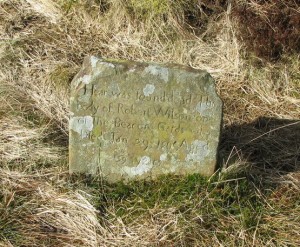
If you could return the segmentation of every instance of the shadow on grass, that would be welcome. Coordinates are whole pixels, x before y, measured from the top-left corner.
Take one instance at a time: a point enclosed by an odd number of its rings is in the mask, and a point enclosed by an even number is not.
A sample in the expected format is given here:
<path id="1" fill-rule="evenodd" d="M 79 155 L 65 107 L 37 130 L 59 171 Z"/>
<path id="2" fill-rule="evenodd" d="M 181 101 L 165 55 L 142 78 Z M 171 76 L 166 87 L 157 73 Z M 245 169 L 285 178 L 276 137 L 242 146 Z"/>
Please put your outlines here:
<path id="1" fill-rule="evenodd" d="M 225 167 L 228 166 L 236 160 L 240 158 L 246 160 L 256 168 L 262 172 L 266 171 L 266 174 L 274 173 L 278 173 L 281 175 L 291 172 L 300 171 L 300 120 L 294 120 L 280 119 L 265 117 L 261 117 L 251 123 L 240 125 L 232 125 L 225 128 L 222 133 L 220 145 L 220 156 L 222 157 L 219 163 L 225 164 Z"/>
<path id="2" fill-rule="evenodd" d="M 237 230 L 243 231 L 250 239 L 253 235 L 263 243 L 276 242 L 279 229 L 270 220 L 283 210 L 288 215 L 292 212 L 297 215 L 298 192 L 291 191 L 289 195 L 289 201 L 285 200 L 287 194 L 286 190 L 277 190 L 280 186 L 264 179 L 267 175 L 271 176 L 275 173 L 282 175 L 289 172 L 300 170 L 299 158 L 300 144 L 300 121 L 292 120 L 283 120 L 262 117 L 249 124 L 229 126 L 223 130 L 220 146 L 220 150 L 225 162 L 229 156 L 228 166 L 237 159 L 242 168 L 236 172 L 217 173 L 209 179 L 198 174 L 183 176 L 166 175 L 152 181 L 133 181 L 127 184 L 121 182 L 112 184 L 107 183 L 98 178 L 82 179 L 83 183 L 89 186 L 95 195 L 93 204 L 98 211 L 101 224 L 106 224 L 106 219 L 113 223 L 120 219 L 124 225 L 129 226 L 139 224 L 138 226 L 155 224 L 163 229 L 162 224 L 167 224 L 169 228 L 164 231 L 166 243 L 174 243 L 180 241 L 187 246 L 198 246 L 200 242 L 209 239 L 217 238 L 226 245 L 235 239 L 236 245 L 240 245 L 240 236 Z M 243 168 L 243 161 L 253 164 L 254 169 Z M 177 233 L 180 228 L 181 235 Z M 283 201 L 278 203 L 278 199 Z M 221 159 L 220 163 L 224 163 Z"/>

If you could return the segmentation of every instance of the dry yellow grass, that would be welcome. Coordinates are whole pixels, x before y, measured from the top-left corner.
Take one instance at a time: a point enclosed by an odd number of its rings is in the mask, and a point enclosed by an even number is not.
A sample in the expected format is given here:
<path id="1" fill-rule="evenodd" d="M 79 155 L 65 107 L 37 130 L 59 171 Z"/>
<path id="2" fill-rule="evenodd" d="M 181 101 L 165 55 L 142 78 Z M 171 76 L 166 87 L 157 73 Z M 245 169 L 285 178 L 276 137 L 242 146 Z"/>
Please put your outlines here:
<path id="1" fill-rule="evenodd" d="M 210 1 L 204 2 L 194 14 L 186 1 L 161 1 L 162 5 L 154 5 L 160 1 L 143 1 L 137 6 L 137 1 L 109 0 L 105 1 L 21 0 L 2 0 L 0 4 L 0 208 L 0 246 L 300 246 L 300 220 L 299 175 L 300 161 L 300 95 L 299 54 L 284 54 L 281 60 L 271 63 L 249 55 L 244 44 L 237 37 L 238 23 L 231 15 L 233 4 L 214 8 L 216 14 L 208 15 L 204 6 Z M 112 58 L 185 64 L 197 68 L 208 70 L 216 79 L 218 90 L 224 102 L 224 124 L 220 150 L 222 171 L 208 181 L 198 177 L 182 178 L 168 178 L 166 186 L 163 181 L 150 184 L 134 183 L 129 187 L 120 185 L 108 186 L 103 181 L 79 177 L 71 178 L 68 174 L 67 156 L 69 83 L 80 67 L 84 56 L 91 54 Z M 198 29 L 185 19 L 183 8 L 203 21 Z M 148 2 L 146 16 L 143 12 L 143 2 Z"/>

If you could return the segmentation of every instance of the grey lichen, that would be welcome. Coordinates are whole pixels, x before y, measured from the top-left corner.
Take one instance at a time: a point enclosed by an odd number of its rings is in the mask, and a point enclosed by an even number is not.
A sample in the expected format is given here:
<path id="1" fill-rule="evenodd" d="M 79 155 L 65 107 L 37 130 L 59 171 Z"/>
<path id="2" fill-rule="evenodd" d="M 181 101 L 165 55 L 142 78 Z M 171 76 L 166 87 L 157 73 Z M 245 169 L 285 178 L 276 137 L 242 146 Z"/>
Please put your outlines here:
<path id="1" fill-rule="evenodd" d="M 209 152 L 208 146 L 206 142 L 200 140 L 196 140 L 192 143 L 190 151 L 187 155 L 186 157 L 186 161 L 198 161 L 198 162 L 202 161 L 208 156 Z"/>
<path id="2" fill-rule="evenodd" d="M 82 138 L 86 138 L 88 135 L 93 129 L 93 117 L 89 116 L 85 116 L 81 117 L 72 117 L 70 120 L 70 129 L 78 133 L 81 137 Z"/>
<path id="3" fill-rule="evenodd" d="M 147 66 L 144 70 L 144 72 L 151 74 L 155 76 L 157 76 L 161 79 L 166 82 L 168 82 L 169 78 L 169 72 L 168 68 L 162 67 L 155 65 L 151 65 Z"/>
<path id="4" fill-rule="evenodd" d="M 140 160 L 139 164 L 135 167 L 130 167 L 126 166 L 125 165 L 124 170 L 129 176 L 133 177 L 139 175 L 143 175 L 145 173 L 149 172 L 153 166 L 152 162 L 151 161 L 150 157 L 146 156 L 143 156 Z"/>

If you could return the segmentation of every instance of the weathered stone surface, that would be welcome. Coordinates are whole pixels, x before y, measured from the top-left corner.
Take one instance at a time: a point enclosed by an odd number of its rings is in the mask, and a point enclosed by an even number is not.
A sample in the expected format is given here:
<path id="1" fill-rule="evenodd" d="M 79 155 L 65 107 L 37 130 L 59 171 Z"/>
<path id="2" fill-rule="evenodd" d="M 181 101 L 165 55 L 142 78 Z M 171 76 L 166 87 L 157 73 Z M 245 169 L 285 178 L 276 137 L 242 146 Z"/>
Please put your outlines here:
<path id="1" fill-rule="evenodd" d="M 167 173 L 180 174 L 200 173 L 206 175 L 211 175 L 215 169 L 222 114 L 222 102 L 216 93 L 213 79 L 207 72 L 176 65 L 163 65 L 122 61 L 111 61 L 92 56 L 86 58 L 81 70 L 72 81 L 70 131 L 70 173 L 75 172 L 93 174 L 100 174 L 109 181 L 128 180 L 146 178 L 153 178 Z"/>

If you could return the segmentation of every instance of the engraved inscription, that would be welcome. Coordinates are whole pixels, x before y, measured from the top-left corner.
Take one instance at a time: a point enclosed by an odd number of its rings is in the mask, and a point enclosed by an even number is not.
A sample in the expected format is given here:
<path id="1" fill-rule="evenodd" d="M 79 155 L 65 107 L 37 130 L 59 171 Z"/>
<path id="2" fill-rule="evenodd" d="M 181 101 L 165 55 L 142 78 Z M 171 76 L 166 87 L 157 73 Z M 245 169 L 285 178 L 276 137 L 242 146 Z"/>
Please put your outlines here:
<path id="1" fill-rule="evenodd" d="M 187 138 L 194 136 L 203 136 L 202 126 L 197 128 L 189 126 L 189 121 L 195 121 L 199 123 L 209 121 L 209 115 L 206 111 L 215 106 L 214 103 L 210 101 L 208 96 L 190 93 L 187 95 L 183 95 L 178 91 L 173 90 L 169 93 L 164 92 L 157 95 L 155 93 L 155 86 L 148 84 L 143 88 L 144 94 L 139 89 L 135 94 L 123 93 L 118 85 L 114 85 L 115 90 L 109 94 L 107 89 L 100 89 L 98 95 L 103 96 L 105 100 L 102 104 L 98 105 L 92 100 L 94 125 L 107 128 L 102 128 L 99 134 L 103 142 L 107 141 L 112 144 L 124 143 L 132 146 L 139 147 L 143 150 L 156 149 L 161 149 L 166 152 L 173 151 L 177 151 L 182 148 L 188 153 L 193 149 L 192 145 L 189 146 Z M 177 102 L 181 105 L 185 106 L 183 110 L 170 104 L 162 105 L 161 102 L 173 103 Z M 152 105 L 139 105 L 139 101 L 151 101 Z M 159 133 L 155 139 L 152 135 L 143 135 L 146 132 Z M 194 102 L 196 102 L 195 109 L 195 114 L 190 113 Z M 144 117 L 153 117 L 148 123 L 144 122 Z M 121 157 L 114 155 L 116 161 L 120 163 Z M 117 98 L 112 102 L 105 101 L 112 97 Z M 136 135 L 145 137 L 142 138 L 134 138 Z M 122 158 L 123 164 L 128 159 Z M 98 90 L 93 90 L 96 95 Z M 135 136 L 131 137 L 134 130 Z M 177 138 L 171 138 L 173 134 Z M 102 114 L 106 114 L 104 118 Z M 132 121 L 128 120 L 134 118 Z"/>

